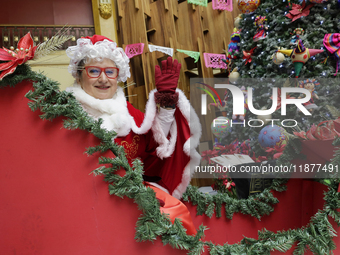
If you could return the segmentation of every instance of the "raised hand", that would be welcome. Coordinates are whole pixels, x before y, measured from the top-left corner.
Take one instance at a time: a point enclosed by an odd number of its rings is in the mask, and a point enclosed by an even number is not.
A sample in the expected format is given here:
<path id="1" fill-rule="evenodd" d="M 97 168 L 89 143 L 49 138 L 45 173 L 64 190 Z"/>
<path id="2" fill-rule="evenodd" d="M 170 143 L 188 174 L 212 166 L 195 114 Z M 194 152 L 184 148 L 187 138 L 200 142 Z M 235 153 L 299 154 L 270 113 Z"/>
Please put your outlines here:
<path id="1" fill-rule="evenodd" d="M 155 70 L 155 84 L 158 92 L 163 93 L 175 93 L 177 87 L 181 66 L 181 65 L 176 59 L 173 61 L 172 57 L 168 57 L 167 60 L 164 60 L 161 62 L 162 66 L 162 70 L 161 70 L 159 65 L 156 65 Z"/>

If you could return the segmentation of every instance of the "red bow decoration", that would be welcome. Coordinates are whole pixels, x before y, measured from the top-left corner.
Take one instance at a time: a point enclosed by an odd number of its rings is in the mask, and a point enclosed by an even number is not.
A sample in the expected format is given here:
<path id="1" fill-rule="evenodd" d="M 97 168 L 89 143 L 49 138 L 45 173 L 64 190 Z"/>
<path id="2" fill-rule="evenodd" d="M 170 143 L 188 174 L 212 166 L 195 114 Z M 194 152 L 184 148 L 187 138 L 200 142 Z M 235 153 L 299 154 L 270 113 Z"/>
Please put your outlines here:
<path id="1" fill-rule="evenodd" d="M 323 121 L 316 126 L 314 123 L 311 128 L 306 132 L 302 131 L 300 132 L 292 132 L 297 136 L 305 140 L 321 140 L 334 139 L 337 137 L 335 136 L 340 136 L 340 133 L 336 131 L 334 123 L 334 121 Z M 326 124 L 325 126 L 321 126 L 322 124 Z"/>
<path id="2" fill-rule="evenodd" d="M 243 51 L 243 59 L 246 59 L 245 64 L 246 65 L 247 63 L 251 63 L 252 62 L 252 58 L 254 51 L 257 47 L 257 46 L 248 51 Z"/>
<path id="3" fill-rule="evenodd" d="M 311 4 L 307 6 L 306 7 L 305 0 L 303 0 L 303 1 L 302 5 L 296 4 L 292 4 L 292 10 L 285 16 L 287 17 L 293 20 L 291 21 L 293 22 L 298 19 L 304 16 L 306 17 L 307 16 L 310 14 L 310 8 L 314 6 L 314 4 Z"/>
<path id="4" fill-rule="evenodd" d="M 2 71 L 0 75 L 0 81 L 6 76 L 14 72 L 17 66 L 22 64 L 29 60 L 33 59 L 35 51 L 37 47 L 38 46 L 34 46 L 34 43 L 32 38 L 30 34 L 30 32 L 28 32 L 25 36 L 20 39 L 17 46 L 17 50 L 10 50 L 5 48 L 1 49 L 0 50 L 0 60 L 3 61 L 8 61 L 10 62 L 2 63 L 0 65 L 0 71 Z"/>

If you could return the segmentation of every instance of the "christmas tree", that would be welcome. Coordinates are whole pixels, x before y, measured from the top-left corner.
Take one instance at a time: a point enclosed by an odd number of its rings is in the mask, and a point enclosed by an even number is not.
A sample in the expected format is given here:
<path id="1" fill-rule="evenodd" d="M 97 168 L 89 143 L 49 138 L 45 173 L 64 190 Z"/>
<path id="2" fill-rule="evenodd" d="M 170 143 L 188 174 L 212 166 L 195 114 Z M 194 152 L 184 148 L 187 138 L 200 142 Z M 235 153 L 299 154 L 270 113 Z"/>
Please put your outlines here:
<path id="1" fill-rule="evenodd" d="M 273 104 L 274 88 L 278 89 L 278 103 L 275 112 L 262 116 L 253 113 L 247 109 L 244 119 L 237 116 L 233 116 L 230 110 L 226 117 L 236 123 L 220 141 L 225 145 L 235 143 L 246 145 L 253 157 L 268 156 L 268 148 L 273 146 L 268 146 L 260 143 L 259 136 L 262 129 L 268 125 L 276 125 L 284 128 L 286 134 L 284 145 L 281 149 L 277 147 L 271 154 L 285 151 L 281 158 L 281 162 L 290 160 L 300 154 L 292 149 L 297 146 L 294 134 L 300 133 L 300 136 L 306 138 L 304 133 L 313 130 L 320 135 L 319 139 L 325 136 L 315 127 L 330 124 L 319 124 L 325 121 L 334 120 L 339 117 L 340 99 L 338 64 L 340 51 L 340 8 L 338 0 L 307 0 L 302 1 L 296 0 L 289 1 L 264 0 L 247 2 L 257 10 L 251 13 L 244 13 L 241 18 L 239 27 L 240 35 L 239 52 L 235 54 L 236 58 L 229 61 L 230 70 L 237 69 L 241 77 L 234 84 L 240 88 L 242 86 L 251 87 L 253 96 L 252 103 L 255 109 L 269 110 Z M 312 85 L 310 102 L 304 104 L 310 115 L 303 112 L 294 105 L 287 105 L 286 115 L 282 114 L 280 94 L 283 88 L 307 88 Z M 287 93 L 287 98 L 303 98 L 302 93 Z M 233 105 L 232 94 L 228 93 L 227 108 L 232 109 Z M 239 5 L 243 12 L 248 12 L 250 7 Z M 333 126 L 328 126 L 324 129 L 330 130 L 335 134 Z M 245 128 L 241 128 L 244 124 Z"/>

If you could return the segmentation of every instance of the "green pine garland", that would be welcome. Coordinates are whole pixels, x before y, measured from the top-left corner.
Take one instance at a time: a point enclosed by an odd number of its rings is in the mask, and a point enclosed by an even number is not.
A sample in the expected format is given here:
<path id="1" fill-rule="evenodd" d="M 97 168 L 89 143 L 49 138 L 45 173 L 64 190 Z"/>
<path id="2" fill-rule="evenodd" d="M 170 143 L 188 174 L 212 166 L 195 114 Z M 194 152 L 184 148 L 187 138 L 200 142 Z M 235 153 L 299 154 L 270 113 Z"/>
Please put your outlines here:
<path id="1" fill-rule="evenodd" d="M 217 245 L 211 242 L 202 241 L 206 227 L 200 226 L 196 236 L 190 236 L 186 234 L 181 222 L 176 219 L 173 225 L 168 216 L 161 213 L 159 209 L 159 203 L 153 190 L 143 185 L 143 166 L 141 160 L 135 160 L 132 167 L 128 164 L 123 147 L 112 142 L 112 137 L 116 134 L 100 128 L 101 120 L 95 121 L 83 110 L 72 94 L 64 91 L 60 92 L 57 82 L 51 80 L 42 74 L 35 73 L 25 64 L 18 67 L 15 73 L 4 78 L 0 83 L 0 87 L 14 86 L 24 80 L 29 80 L 33 81 L 34 90 L 27 93 L 26 97 L 30 100 L 29 107 L 34 111 L 38 109 L 43 113 L 40 117 L 47 120 L 52 120 L 59 116 L 65 116 L 64 127 L 68 129 L 81 129 L 86 130 L 102 140 L 99 145 L 86 149 L 88 154 L 110 150 L 114 153 L 115 158 L 100 157 L 99 164 L 110 164 L 110 168 L 102 166 L 92 171 L 96 175 L 104 175 L 104 180 L 109 183 L 109 194 L 121 197 L 126 196 L 133 199 L 142 213 L 137 222 L 135 240 L 140 241 L 154 241 L 159 236 L 164 244 L 168 244 L 177 249 L 189 250 L 189 255 L 200 254 L 208 247 L 211 255 L 224 254 L 243 254 L 247 255 L 268 254 L 274 250 L 285 252 L 292 248 L 293 243 L 298 243 L 293 254 L 303 254 L 308 248 L 316 254 L 329 254 L 336 248 L 332 239 L 336 234 L 327 217 L 333 218 L 336 223 L 340 226 L 340 214 L 337 210 L 340 206 L 340 194 L 337 190 L 340 179 L 330 179 L 324 184 L 328 186 L 328 190 L 325 194 L 325 203 L 324 208 L 314 215 L 307 226 L 300 229 L 296 229 L 274 233 L 265 229 L 260 231 L 258 240 L 246 237 L 238 243 L 232 244 Z M 227 216 L 230 220 L 235 212 L 239 212 L 251 215 L 259 219 L 273 210 L 272 205 L 278 202 L 269 189 L 246 200 L 234 200 L 224 194 L 211 196 L 200 193 L 195 187 L 189 186 L 183 198 L 197 205 L 198 214 L 206 213 L 211 218 L 216 208 L 216 216 L 221 217 L 222 204 L 226 207 Z M 284 180 L 276 179 L 273 183 L 271 188 L 278 191 L 285 190 Z M 340 149 L 338 149 L 333 160 L 335 164 L 340 164 Z M 121 177 L 114 172 L 123 167 L 126 171 L 126 175 Z M 297 156 L 298 150 L 291 154 L 284 153 L 288 160 Z M 334 146 L 340 146 L 340 137 L 334 141 Z"/>

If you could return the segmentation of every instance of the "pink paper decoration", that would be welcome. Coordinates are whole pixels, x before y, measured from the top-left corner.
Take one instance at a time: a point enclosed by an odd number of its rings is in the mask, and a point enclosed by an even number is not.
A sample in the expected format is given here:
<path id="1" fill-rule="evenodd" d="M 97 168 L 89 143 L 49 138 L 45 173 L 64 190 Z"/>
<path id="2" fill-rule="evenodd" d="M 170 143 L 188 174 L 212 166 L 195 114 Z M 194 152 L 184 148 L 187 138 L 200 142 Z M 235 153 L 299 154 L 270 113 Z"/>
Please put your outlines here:
<path id="1" fill-rule="evenodd" d="M 222 61 L 222 59 L 226 60 L 226 56 L 223 54 L 204 53 L 203 53 L 206 67 L 219 68 L 227 69 L 227 65 Z"/>
<path id="2" fill-rule="evenodd" d="M 220 10 L 224 10 L 231 11 L 233 10 L 233 1 L 231 0 L 212 0 L 212 7 L 215 11 L 216 9 Z"/>
<path id="3" fill-rule="evenodd" d="M 144 43 L 138 43 L 136 44 L 132 44 L 126 45 L 125 50 L 126 55 L 130 58 L 131 58 L 137 55 L 142 54 L 144 47 Z"/>

